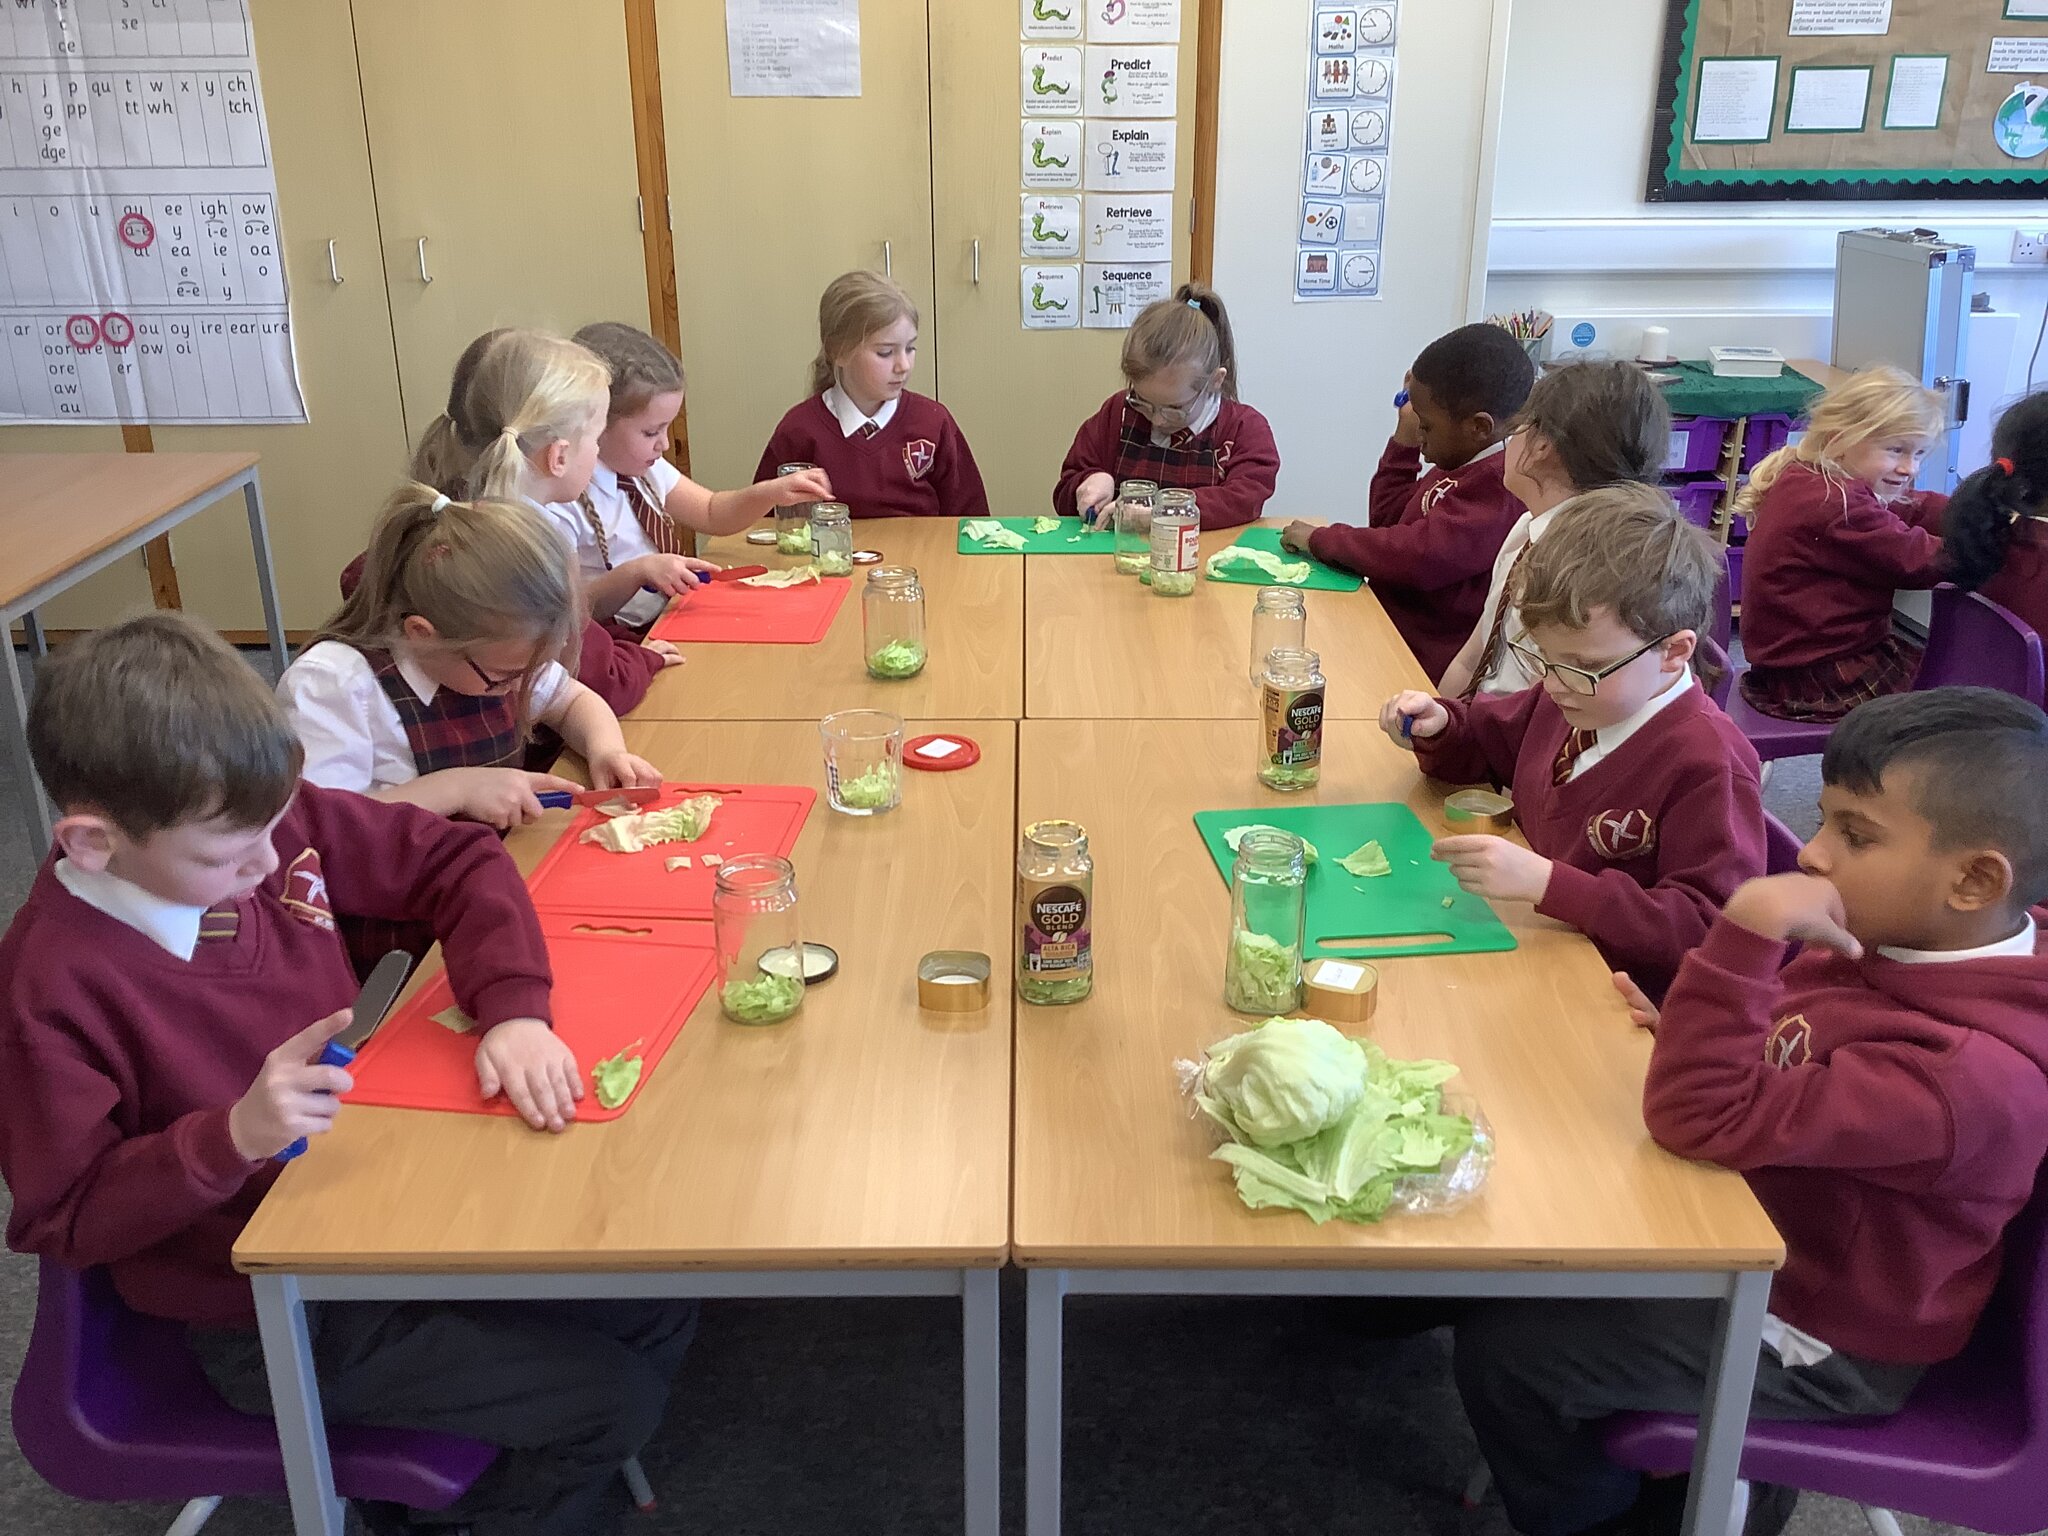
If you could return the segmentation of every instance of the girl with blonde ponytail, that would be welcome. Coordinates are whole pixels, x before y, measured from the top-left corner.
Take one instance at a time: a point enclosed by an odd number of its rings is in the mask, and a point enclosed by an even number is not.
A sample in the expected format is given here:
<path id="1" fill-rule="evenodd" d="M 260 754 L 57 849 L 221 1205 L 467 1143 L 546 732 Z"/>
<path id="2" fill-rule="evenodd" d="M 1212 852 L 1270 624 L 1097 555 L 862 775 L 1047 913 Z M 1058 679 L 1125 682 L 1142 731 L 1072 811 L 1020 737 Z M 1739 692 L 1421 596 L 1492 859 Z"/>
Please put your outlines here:
<path id="1" fill-rule="evenodd" d="M 1891 630 L 1894 591 L 1930 587 L 1947 578 L 1947 563 L 1939 533 L 1947 496 L 1913 489 L 1922 461 L 1946 428 L 1943 399 L 1893 367 L 1860 371 L 1824 393 L 1812 407 L 1805 437 L 1759 463 L 1735 505 L 1753 524 L 1743 563 L 1741 639 L 1750 666 L 1740 681 L 1745 700 L 1765 715 L 1804 721 L 1836 721 L 1864 700 L 1911 687 L 1921 648 Z"/>

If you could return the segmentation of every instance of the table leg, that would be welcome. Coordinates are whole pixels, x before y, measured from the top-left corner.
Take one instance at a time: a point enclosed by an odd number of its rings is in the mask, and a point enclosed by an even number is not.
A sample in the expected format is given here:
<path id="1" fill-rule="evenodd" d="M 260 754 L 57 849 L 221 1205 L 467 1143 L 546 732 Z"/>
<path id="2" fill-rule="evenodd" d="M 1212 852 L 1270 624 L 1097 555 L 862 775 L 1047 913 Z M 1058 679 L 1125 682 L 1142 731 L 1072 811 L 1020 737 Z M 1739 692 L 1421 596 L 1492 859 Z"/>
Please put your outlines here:
<path id="1" fill-rule="evenodd" d="M 994 1269 L 963 1270 L 963 1314 L 965 1497 L 965 1536 L 1000 1536 L 1001 1510 L 1000 1461 L 1000 1360 L 999 1271 Z"/>
<path id="2" fill-rule="evenodd" d="M 1710 1363 L 1683 1525 L 1684 1536 L 1718 1536 L 1727 1529 L 1734 1500 L 1771 1277 L 1767 1270 L 1732 1274 L 1726 1296 L 1718 1305 L 1719 1331 Z"/>
<path id="3" fill-rule="evenodd" d="M 269 537 L 257 479 L 253 469 L 244 488 L 252 547 L 271 651 L 279 674 L 288 664 L 289 659 L 280 613 Z"/>
<path id="4" fill-rule="evenodd" d="M 50 648 L 38 612 L 31 610 L 21 614 L 20 618 L 31 657 L 38 662 L 47 657 Z"/>
<path id="5" fill-rule="evenodd" d="M 1059 1269 L 1027 1270 L 1026 1419 L 1026 1536 L 1058 1536 L 1061 1519 L 1063 1304 L 1068 1276 Z"/>
<path id="6" fill-rule="evenodd" d="M 302 1297 L 295 1276 L 260 1273 L 251 1277 L 272 1401 L 284 1463 L 296 1536 L 343 1536 L 346 1518 L 343 1503 L 335 1494 L 327 1438 L 322 1417 Z"/>
<path id="7" fill-rule="evenodd" d="M 5 701 L 8 706 L 7 739 L 9 768 L 19 789 L 31 858 L 38 864 L 49 845 L 54 819 L 35 772 L 28 745 L 27 730 L 28 699 L 11 639 L 11 620 L 0 615 L 0 639 L 4 639 Z M 31 651 L 35 650 L 40 628 L 29 628 Z M 33 615 L 23 614 L 24 622 L 33 626 Z"/>

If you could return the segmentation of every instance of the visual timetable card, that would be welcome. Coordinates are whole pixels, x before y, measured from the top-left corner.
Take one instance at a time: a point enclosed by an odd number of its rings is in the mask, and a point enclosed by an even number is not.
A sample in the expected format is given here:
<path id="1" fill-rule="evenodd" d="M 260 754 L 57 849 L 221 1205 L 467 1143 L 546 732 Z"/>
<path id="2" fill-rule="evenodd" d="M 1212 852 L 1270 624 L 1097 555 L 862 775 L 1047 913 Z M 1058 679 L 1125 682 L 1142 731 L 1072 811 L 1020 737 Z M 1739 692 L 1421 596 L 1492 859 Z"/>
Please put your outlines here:
<path id="1" fill-rule="evenodd" d="M 1358 6 L 1313 5 L 1308 58 L 1307 118 L 1300 175 L 1294 294 L 1299 301 L 1378 297 L 1397 63 L 1398 0 Z"/>
<path id="2" fill-rule="evenodd" d="M 244 0 L 12 0 L 0 18 L 0 400 L 0 422 L 277 423 L 306 420 L 295 364 L 274 175 Z"/>

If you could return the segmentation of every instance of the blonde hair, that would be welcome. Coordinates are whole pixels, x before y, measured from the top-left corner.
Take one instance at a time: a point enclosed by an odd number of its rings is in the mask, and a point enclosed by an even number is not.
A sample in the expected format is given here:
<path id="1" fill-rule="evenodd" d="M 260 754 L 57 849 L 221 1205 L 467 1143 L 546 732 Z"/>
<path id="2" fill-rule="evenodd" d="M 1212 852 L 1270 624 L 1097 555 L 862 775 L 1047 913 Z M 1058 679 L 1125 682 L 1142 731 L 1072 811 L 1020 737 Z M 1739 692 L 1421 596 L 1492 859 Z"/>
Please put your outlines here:
<path id="1" fill-rule="evenodd" d="M 1860 371 L 1824 392 L 1811 406 L 1805 438 L 1769 454 L 1752 472 L 1748 484 L 1735 498 L 1734 509 L 1754 523 L 1763 497 L 1789 467 L 1805 466 L 1836 482 L 1848 479 L 1840 461 L 1846 453 L 1873 440 L 1904 436 L 1936 440 L 1946 431 L 1947 413 L 1943 398 L 1893 366 L 1883 365 Z"/>
<path id="2" fill-rule="evenodd" d="M 573 340 L 596 355 L 610 370 L 608 423 L 640 410 L 659 394 L 685 392 L 685 377 L 681 363 L 663 343 L 644 330 L 623 322 L 594 322 L 576 331 Z"/>
<path id="3" fill-rule="evenodd" d="M 508 329 L 477 338 L 458 364 L 447 413 L 430 427 L 414 460 L 418 478 L 447 494 L 497 499 L 516 498 L 523 494 L 528 457 L 555 442 L 571 439 L 607 408 L 610 377 L 606 364 L 585 346 L 536 330 Z"/>
<path id="4" fill-rule="evenodd" d="M 875 333 L 907 317 L 914 327 L 922 324 L 918 310 L 905 290 L 888 278 L 863 269 L 844 273 L 826 286 L 819 303 L 820 350 L 810 368 L 810 393 L 821 394 L 836 383 L 838 361 Z"/>
<path id="5" fill-rule="evenodd" d="M 1641 484 L 1621 483 L 1589 491 L 1572 500 L 1554 525 L 1519 564 L 1514 601 L 1525 629 L 1547 624 L 1583 629 L 1596 608 L 1607 608 L 1627 631 L 1648 642 L 1688 629 L 1703 637 L 1711 628 L 1724 562 L 1712 538 L 1684 519 L 1664 492 Z"/>
<path id="6" fill-rule="evenodd" d="M 521 728 L 531 725 L 532 684 L 546 663 L 558 657 L 572 669 L 582 617 L 567 543 L 528 507 L 500 500 L 452 501 L 429 485 L 409 481 L 398 488 L 383 508 L 373 530 L 362 578 L 354 592 L 314 638 L 387 652 L 403 640 L 405 618 L 416 615 L 427 621 L 450 651 L 466 645 L 532 638 L 533 650 L 512 694 Z"/>
<path id="7" fill-rule="evenodd" d="M 1152 302 L 1138 315 L 1126 335 L 1121 356 L 1122 371 L 1131 385 L 1165 368 L 1186 363 L 1206 378 L 1221 367 L 1225 376 L 1220 390 L 1225 399 L 1237 399 L 1234 344 L 1230 324 L 1221 298 L 1203 284 L 1181 284 L 1170 298 Z"/>

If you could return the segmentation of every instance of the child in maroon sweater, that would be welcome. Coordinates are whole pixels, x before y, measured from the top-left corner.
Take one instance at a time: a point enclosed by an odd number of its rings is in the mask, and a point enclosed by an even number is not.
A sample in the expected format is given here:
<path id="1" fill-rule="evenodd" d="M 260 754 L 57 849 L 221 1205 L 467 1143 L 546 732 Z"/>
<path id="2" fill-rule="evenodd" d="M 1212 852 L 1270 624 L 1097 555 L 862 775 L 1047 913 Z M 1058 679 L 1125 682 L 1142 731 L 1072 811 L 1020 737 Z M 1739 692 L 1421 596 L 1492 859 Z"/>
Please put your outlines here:
<path id="1" fill-rule="evenodd" d="M 1291 522 L 1282 534 L 1283 546 L 1369 578 L 1376 596 L 1429 678 L 1439 679 L 1473 630 L 1485 602 L 1492 568 L 1504 540 L 1526 508 L 1503 481 L 1505 440 L 1536 379 L 1524 347 L 1500 326 L 1474 323 L 1440 337 L 1419 354 L 1404 383 L 1405 402 L 1371 483 L 1367 527 Z"/>
<path id="2" fill-rule="evenodd" d="M 175 615 L 150 615 L 75 641 L 44 667 L 28 723 L 35 768 L 60 812 L 54 848 L 0 945 L 0 1169 L 13 1196 L 8 1243 L 75 1268 L 105 1266 L 131 1308 L 186 1324 L 203 1364 L 236 1407 L 269 1412 L 249 1283 L 231 1268 L 231 1244 L 278 1175 L 277 1152 L 331 1128 L 350 1075 L 315 1059 L 348 1022 L 357 986 L 335 924 L 344 915 L 429 922 L 444 946 L 453 989 L 483 1031 L 475 1057 L 481 1095 L 506 1094 L 533 1127 L 563 1130 L 582 1094 L 580 1066 L 549 1026 L 551 969 L 519 872 L 488 829 L 297 782 L 300 750 L 283 712 L 254 671 L 216 636 Z M 508 1306 L 333 1301 L 319 1305 L 314 1354 L 329 1419 L 456 1431 L 510 1448 L 444 1517 L 498 1533 L 599 1531 L 618 1471 L 657 1423 L 692 1320 L 684 1308 L 592 1306 L 569 1315 Z"/>
<path id="3" fill-rule="evenodd" d="M 987 517 L 990 509 L 978 467 L 959 426 L 943 404 L 906 389 L 915 361 L 920 314 L 905 291 L 886 277 L 858 269 L 829 283 L 820 301 L 821 350 L 812 365 L 811 395 L 784 415 L 763 451 L 755 480 L 775 479 L 784 464 L 814 465 L 826 473 L 835 495 L 856 518 L 899 516 Z"/>
<path id="4" fill-rule="evenodd" d="M 1946 496 L 1913 490 L 1913 477 L 1946 423 L 1943 401 L 1894 368 L 1880 367 L 1855 374 L 1816 401 L 1804 440 L 1766 457 L 1735 504 L 1752 522 L 1743 564 L 1741 637 L 1749 668 L 1740 681 L 1744 699 L 1763 713 L 1786 719 L 1831 722 L 1864 700 L 1910 687 L 1921 649 L 1892 632 L 1894 591 L 1931 587 L 1945 576 L 1939 529 Z"/>
<path id="5" fill-rule="evenodd" d="M 1648 991 L 1659 996 L 1733 889 L 1765 869 L 1765 836 L 1757 755 L 1695 678 L 1692 663 L 1719 580 L 1719 551 L 1654 489 L 1626 485 L 1592 492 L 1531 553 L 1520 569 L 1520 604 L 1530 636 L 1525 659 L 1543 681 L 1525 692 L 1462 704 L 1408 691 L 1387 702 L 1379 719 L 1392 739 L 1415 750 L 1426 773 L 1453 782 L 1490 781 L 1510 785 L 1527 848 L 1488 834 L 1446 837 L 1435 848 L 1465 889 L 1495 900 L 1525 900 L 1587 934 L 1612 966 L 1633 972 Z"/>
<path id="6" fill-rule="evenodd" d="M 1888 1414 L 1902 1406 L 1925 1367 L 1962 1350 L 1999 1277 L 2004 1229 L 2031 1197 L 2048 1143 L 2048 952 L 2029 906 L 2048 896 L 2048 720 L 2034 704 L 1993 690 L 1948 688 L 1888 697 L 1857 708 L 1832 735 L 1822 764 L 1824 825 L 1800 856 L 1803 871 L 1747 883 L 1682 969 L 1659 1012 L 1637 998 L 1635 1017 L 1657 1032 L 1643 1097 L 1648 1130 L 1669 1151 L 1740 1171 L 1784 1238 L 1787 1261 L 1771 1287 L 1751 1411 L 1762 1418 L 1807 1419 Z M 1458 1387 L 1516 1529 L 1533 1536 L 1589 1531 L 1676 1532 L 1682 1485 L 1650 1489 L 1602 1457 L 1592 1421 L 1621 1410 L 1699 1411 L 1717 1323 L 1713 1301 L 1491 1303 L 1458 1323 Z M 1749 1531 L 1776 1530 L 1791 1510 L 1785 1491 L 1752 1489 Z"/>
<path id="7" fill-rule="evenodd" d="M 1051 495 L 1055 513 L 1093 522 L 1105 518 L 1123 479 L 1150 480 L 1163 488 L 1193 491 L 1203 529 L 1231 528 L 1255 521 L 1276 487 L 1279 464 L 1278 450 L 1266 418 L 1237 399 L 1235 352 L 1229 320 L 1219 296 L 1192 282 L 1144 309 L 1127 332 L 1121 356 L 1127 389 L 1111 397 L 1078 430 Z"/>
<path id="8" fill-rule="evenodd" d="M 1993 463 L 1962 481 L 1948 505 L 1944 519 L 1945 543 L 1956 584 L 2001 604 L 2039 633 L 2048 633 L 2048 391 L 2043 389 L 2010 406 L 1998 419 L 1992 436 Z"/>

